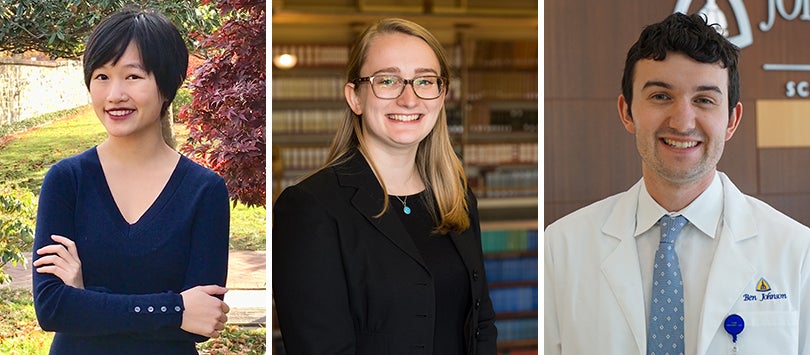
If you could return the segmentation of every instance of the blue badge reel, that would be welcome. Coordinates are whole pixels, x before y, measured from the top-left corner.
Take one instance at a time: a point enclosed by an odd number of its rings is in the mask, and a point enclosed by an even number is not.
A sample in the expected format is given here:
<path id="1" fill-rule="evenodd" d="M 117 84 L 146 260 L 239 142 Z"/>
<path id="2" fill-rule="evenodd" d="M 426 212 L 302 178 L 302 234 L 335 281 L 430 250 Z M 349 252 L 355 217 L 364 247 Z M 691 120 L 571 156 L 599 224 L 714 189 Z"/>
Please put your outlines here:
<path id="1" fill-rule="evenodd" d="M 727 317 L 724 322 L 724 328 L 728 334 L 732 336 L 732 345 L 731 354 L 737 354 L 737 340 L 738 336 L 744 329 L 744 321 L 742 317 L 736 314 L 732 314 Z"/>

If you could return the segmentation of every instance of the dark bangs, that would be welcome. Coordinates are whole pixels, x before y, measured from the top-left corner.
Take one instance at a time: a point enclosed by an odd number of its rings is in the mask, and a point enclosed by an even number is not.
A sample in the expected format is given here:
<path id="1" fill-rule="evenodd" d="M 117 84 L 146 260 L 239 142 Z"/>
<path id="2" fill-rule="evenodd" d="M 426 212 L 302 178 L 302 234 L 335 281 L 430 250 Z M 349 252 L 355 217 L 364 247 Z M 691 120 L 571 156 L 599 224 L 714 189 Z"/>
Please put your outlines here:
<path id="1" fill-rule="evenodd" d="M 185 80 L 188 63 L 188 53 L 185 43 L 176 27 L 160 13 L 129 9 L 125 9 L 108 17 L 97 26 L 88 39 L 83 57 L 84 77 L 88 90 L 93 71 L 109 63 L 116 64 L 124 54 L 130 42 L 134 42 L 140 51 L 141 59 L 148 73 L 153 73 L 160 93 L 170 102 L 174 99 L 177 90 Z"/>

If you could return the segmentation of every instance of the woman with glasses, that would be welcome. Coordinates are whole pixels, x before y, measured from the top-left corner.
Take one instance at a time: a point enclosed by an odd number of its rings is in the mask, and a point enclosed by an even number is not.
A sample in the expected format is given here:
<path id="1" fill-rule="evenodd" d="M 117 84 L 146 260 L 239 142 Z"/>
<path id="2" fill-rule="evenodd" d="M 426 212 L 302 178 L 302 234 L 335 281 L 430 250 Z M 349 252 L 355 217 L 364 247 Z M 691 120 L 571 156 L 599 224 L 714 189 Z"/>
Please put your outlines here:
<path id="1" fill-rule="evenodd" d="M 273 295 L 285 348 L 292 354 L 496 354 L 496 333 L 494 315 L 485 278 L 476 200 L 468 188 L 465 174 L 450 142 L 444 104 L 450 74 L 443 48 L 433 35 L 415 23 L 399 19 L 385 19 L 364 30 L 351 52 L 344 91 L 348 105 L 347 116 L 338 129 L 325 165 L 299 183 L 284 190 L 275 203 L 273 229 Z"/>

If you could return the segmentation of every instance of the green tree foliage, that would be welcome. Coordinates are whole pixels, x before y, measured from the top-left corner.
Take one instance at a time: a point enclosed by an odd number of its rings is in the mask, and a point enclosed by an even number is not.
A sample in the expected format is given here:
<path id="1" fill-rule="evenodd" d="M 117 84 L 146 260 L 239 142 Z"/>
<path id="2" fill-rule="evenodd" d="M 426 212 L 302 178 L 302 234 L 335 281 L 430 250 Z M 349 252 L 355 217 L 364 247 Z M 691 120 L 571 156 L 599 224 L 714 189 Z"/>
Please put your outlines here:
<path id="1" fill-rule="evenodd" d="M 0 285 L 11 281 L 10 276 L 3 271 L 2 267 L 8 263 L 15 265 L 26 262 L 25 253 L 29 251 L 33 244 L 36 207 L 36 199 L 32 193 L 25 189 L 15 189 L 0 183 Z"/>
<path id="2" fill-rule="evenodd" d="M 189 138 L 182 150 L 221 175 L 225 180 L 231 197 L 249 206 L 265 206 L 266 158 L 266 83 L 265 53 L 266 49 L 266 2 L 262 0 L 219 0 L 217 5 L 224 19 L 220 28 L 211 36 L 203 40 L 203 44 L 213 55 L 199 67 L 188 86 L 192 92 L 192 101 L 179 115 L 189 126 Z"/>
<path id="3" fill-rule="evenodd" d="M 206 0 L 179 1 L 169 0 L 150 1 L 142 0 L 135 2 L 131 0 L 0 0 L 0 51 L 8 51 L 14 53 L 33 51 L 43 52 L 54 58 L 79 58 L 83 52 L 86 38 L 94 27 L 106 16 L 128 5 L 157 10 L 164 14 L 177 25 L 186 41 L 191 52 L 205 57 L 204 50 L 198 45 L 199 40 L 211 33 L 219 26 L 219 17 L 215 7 Z"/>

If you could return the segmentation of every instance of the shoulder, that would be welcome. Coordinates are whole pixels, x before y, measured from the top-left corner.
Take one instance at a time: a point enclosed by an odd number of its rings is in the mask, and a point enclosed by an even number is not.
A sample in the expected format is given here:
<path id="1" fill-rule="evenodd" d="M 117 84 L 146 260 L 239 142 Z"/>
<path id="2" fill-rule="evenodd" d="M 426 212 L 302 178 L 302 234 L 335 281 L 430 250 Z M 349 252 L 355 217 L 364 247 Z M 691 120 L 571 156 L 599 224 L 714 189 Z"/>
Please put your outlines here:
<path id="1" fill-rule="evenodd" d="M 338 187 L 337 176 L 333 168 L 328 167 L 318 171 L 295 184 L 284 189 L 277 200 L 277 204 L 284 205 L 294 200 L 299 201 L 307 201 L 310 203 L 319 203 L 323 201 L 332 201 Z"/>
<path id="2" fill-rule="evenodd" d="M 191 179 L 197 183 L 220 185 L 220 184 L 224 186 L 225 183 L 222 177 L 212 170 L 181 154 L 178 164 L 178 169 L 181 169 L 184 174 L 186 179 Z"/>
<path id="3" fill-rule="evenodd" d="M 779 211 L 765 202 L 755 197 L 747 195 L 740 191 L 730 180 L 726 175 L 720 174 L 723 182 L 725 196 L 724 209 L 724 215 L 731 228 L 737 228 L 737 233 L 743 233 L 745 229 L 752 229 L 771 234 L 788 235 L 800 234 L 804 237 L 810 236 L 810 229 L 792 218 Z"/>
<path id="4" fill-rule="evenodd" d="M 628 196 L 629 192 L 627 191 L 613 195 L 576 210 L 552 223 L 547 227 L 545 233 L 548 235 L 561 234 L 565 234 L 571 231 L 581 230 L 585 228 L 600 228 L 602 224 L 618 206 L 620 201 Z"/>
<path id="5" fill-rule="evenodd" d="M 810 238 L 810 228 L 802 224 L 781 212 L 765 202 L 758 199 L 752 196 L 741 194 L 742 198 L 751 209 L 751 213 L 755 218 L 760 228 L 768 230 L 780 230 L 786 232 L 791 232 L 786 235 L 800 234 Z"/>
<path id="6" fill-rule="evenodd" d="M 71 177 L 75 178 L 99 170 L 94 168 L 100 167 L 98 156 L 94 147 L 93 147 L 78 154 L 61 160 L 52 165 L 49 169 L 46 175 L 46 179 Z"/>

